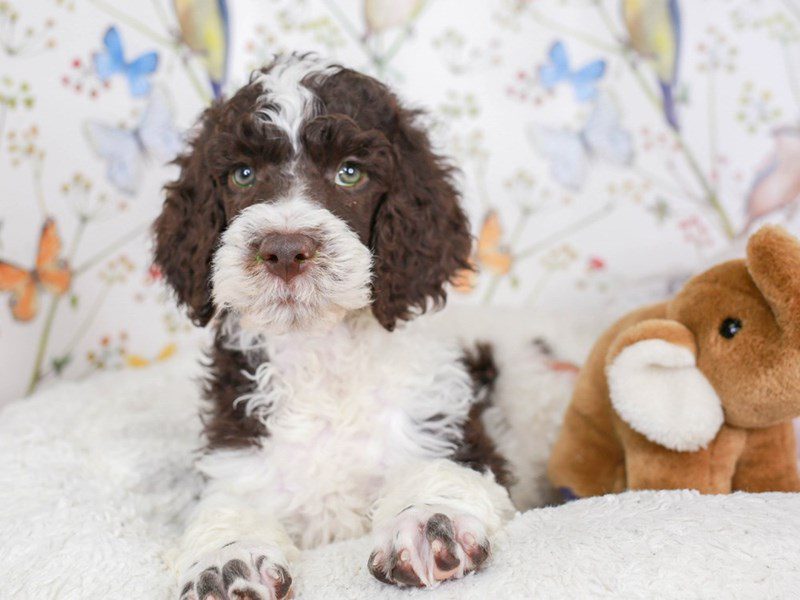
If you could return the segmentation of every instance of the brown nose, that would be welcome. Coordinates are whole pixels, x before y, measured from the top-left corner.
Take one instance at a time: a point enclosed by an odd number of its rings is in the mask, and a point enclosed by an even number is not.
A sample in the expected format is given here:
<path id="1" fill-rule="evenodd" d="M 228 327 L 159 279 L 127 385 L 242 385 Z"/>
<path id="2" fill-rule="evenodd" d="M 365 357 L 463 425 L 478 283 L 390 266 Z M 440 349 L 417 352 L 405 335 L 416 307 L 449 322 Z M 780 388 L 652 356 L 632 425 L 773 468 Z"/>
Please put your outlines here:
<path id="1" fill-rule="evenodd" d="M 300 234 L 270 233 L 263 238 L 257 249 L 257 258 L 266 268 L 269 272 L 288 282 L 305 270 L 314 257 L 318 247 L 318 243 L 308 235 Z"/>

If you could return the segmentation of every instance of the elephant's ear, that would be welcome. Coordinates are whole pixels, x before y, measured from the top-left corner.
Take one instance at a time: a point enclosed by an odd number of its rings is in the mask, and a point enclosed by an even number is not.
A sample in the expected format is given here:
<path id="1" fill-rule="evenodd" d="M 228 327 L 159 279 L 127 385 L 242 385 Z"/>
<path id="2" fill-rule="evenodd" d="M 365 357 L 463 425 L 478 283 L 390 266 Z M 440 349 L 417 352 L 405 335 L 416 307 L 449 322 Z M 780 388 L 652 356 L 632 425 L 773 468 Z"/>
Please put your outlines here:
<path id="1" fill-rule="evenodd" d="M 784 331 L 796 337 L 800 336 L 798 326 L 800 322 L 800 242 L 782 227 L 773 225 L 765 225 L 750 237 L 747 248 L 747 265 L 752 278 L 770 306 L 779 324 Z"/>
<path id="2" fill-rule="evenodd" d="M 618 415 L 631 427 L 653 442 L 675 451 L 695 451 L 707 446 L 716 435 L 723 423 L 724 417 L 721 403 L 714 389 L 696 364 L 696 347 L 693 334 L 686 327 L 675 321 L 663 319 L 653 319 L 641 322 L 621 332 L 612 344 L 607 355 L 606 371 L 611 402 Z"/>

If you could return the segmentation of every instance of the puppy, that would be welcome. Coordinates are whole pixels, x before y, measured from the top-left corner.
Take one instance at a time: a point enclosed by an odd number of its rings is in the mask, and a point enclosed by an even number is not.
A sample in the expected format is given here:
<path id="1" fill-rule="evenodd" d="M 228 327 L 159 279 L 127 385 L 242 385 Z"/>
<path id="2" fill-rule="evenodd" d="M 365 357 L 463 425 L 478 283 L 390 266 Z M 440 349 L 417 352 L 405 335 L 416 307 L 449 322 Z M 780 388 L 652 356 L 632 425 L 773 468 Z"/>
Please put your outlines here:
<path id="1" fill-rule="evenodd" d="M 433 151 L 416 112 L 404 108 L 389 89 L 374 79 L 308 55 L 286 55 L 253 74 L 248 85 L 205 111 L 187 153 L 179 158 L 180 178 L 167 186 L 163 211 L 154 224 L 156 263 L 197 326 L 213 322 L 215 337 L 208 358 L 204 392 L 209 407 L 204 419 L 207 447 L 197 465 L 208 481 L 179 545 L 180 597 L 187 600 L 242 598 L 268 600 L 292 595 L 291 561 L 297 550 L 372 532 L 376 545 L 367 560 L 369 571 L 384 583 L 402 586 L 433 586 L 479 569 L 489 557 L 492 537 L 513 512 L 505 463 L 480 420 L 484 393 L 492 378 L 492 359 L 485 347 L 471 355 L 406 321 L 445 301 L 444 285 L 461 269 L 469 269 L 470 235 L 448 164 Z"/>

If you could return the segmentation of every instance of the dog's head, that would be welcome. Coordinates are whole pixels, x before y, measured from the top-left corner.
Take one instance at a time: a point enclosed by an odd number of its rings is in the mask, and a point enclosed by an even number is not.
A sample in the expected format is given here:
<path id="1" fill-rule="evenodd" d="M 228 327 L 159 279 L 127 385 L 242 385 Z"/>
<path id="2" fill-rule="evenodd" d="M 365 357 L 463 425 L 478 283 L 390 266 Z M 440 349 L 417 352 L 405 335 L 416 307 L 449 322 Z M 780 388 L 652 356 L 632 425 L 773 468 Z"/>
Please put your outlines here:
<path id="1" fill-rule="evenodd" d="M 372 78 L 341 67 L 327 65 L 311 56 L 283 56 L 253 75 L 250 82 L 229 99 L 206 109 L 188 152 L 176 160 L 181 170 L 178 180 L 168 185 L 163 211 L 154 224 L 156 262 L 195 323 L 204 326 L 217 311 L 226 310 L 238 315 L 244 327 L 265 332 L 284 332 L 330 326 L 349 313 L 370 306 L 377 320 L 388 329 L 446 298 L 443 286 L 458 270 L 467 268 L 471 237 L 451 177 L 451 168 L 432 151 L 427 135 L 417 122 L 418 113 L 403 108 L 390 90 Z"/>

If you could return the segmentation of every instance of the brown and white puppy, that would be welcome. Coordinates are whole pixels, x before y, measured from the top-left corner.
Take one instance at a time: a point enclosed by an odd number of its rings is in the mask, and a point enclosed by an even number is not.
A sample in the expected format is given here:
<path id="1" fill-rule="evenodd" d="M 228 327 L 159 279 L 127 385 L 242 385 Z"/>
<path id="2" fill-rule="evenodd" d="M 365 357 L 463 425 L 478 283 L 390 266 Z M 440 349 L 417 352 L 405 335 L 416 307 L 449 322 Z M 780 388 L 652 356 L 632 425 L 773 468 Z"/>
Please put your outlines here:
<path id="1" fill-rule="evenodd" d="M 514 510 L 502 482 L 505 465 L 481 425 L 476 383 L 492 360 L 485 352 L 467 361 L 459 348 L 402 322 L 445 300 L 444 286 L 459 269 L 467 268 L 471 240 L 448 164 L 433 151 L 415 112 L 403 108 L 389 89 L 372 78 L 306 55 L 279 56 L 229 99 L 207 108 L 188 152 L 179 159 L 180 177 L 168 186 L 162 213 L 155 224 L 156 260 L 181 303 L 198 326 L 213 321 L 216 333 L 205 381 L 207 450 L 198 463 L 208 482 L 179 546 L 180 594 L 185 599 L 284 598 L 291 592 L 290 562 L 297 549 L 372 532 L 376 538 L 368 569 L 380 580 L 397 585 L 432 586 L 478 569 L 488 557 L 491 537 Z"/>

